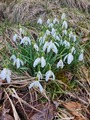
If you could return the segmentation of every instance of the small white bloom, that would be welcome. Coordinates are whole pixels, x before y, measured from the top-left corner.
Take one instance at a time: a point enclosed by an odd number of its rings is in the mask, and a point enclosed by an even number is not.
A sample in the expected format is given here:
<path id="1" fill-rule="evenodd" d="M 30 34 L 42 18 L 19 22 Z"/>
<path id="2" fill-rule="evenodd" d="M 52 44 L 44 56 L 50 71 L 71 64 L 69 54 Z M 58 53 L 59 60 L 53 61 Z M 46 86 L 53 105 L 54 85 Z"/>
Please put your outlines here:
<path id="1" fill-rule="evenodd" d="M 70 64 L 71 64 L 71 63 L 73 60 L 74 59 L 72 53 L 69 53 L 67 57 L 67 63 Z"/>
<path id="2" fill-rule="evenodd" d="M 55 80 L 55 76 L 53 72 L 50 70 L 48 71 L 47 71 L 45 75 L 46 77 L 46 81 L 50 80 L 48 79 L 52 77 L 53 80 Z"/>
<path id="3" fill-rule="evenodd" d="M 16 56 L 14 55 L 13 54 L 10 58 L 10 60 L 16 61 L 14 60 L 16 60 Z"/>
<path id="4" fill-rule="evenodd" d="M 30 90 L 32 87 L 38 87 L 40 90 L 40 92 L 43 92 L 44 90 L 42 86 L 39 81 L 35 81 L 31 83 L 29 87 Z"/>
<path id="5" fill-rule="evenodd" d="M 81 53 L 79 56 L 78 60 L 81 61 L 84 59 L 84 55 L 83 52 L 84 52 L 82 48 Z"/>
<path id="6" fill-rule="evenodd" d="M 48 48 L 49 44 L 49 43 L 50 42 L 46 41 L 43 47 L 43 51 L 44 51 Z"/>
<path id="7" fill-rule="evenodd" d="M 76 52 L 75 47 L 72 47 L 71 49 L 71 53 L 75 52 L 74 53 Z"/>
<path id="8" fill-rule="evenodd" d="M 51 52 L 49 51 L 51 50 L 57 54 L 58 52 L 58 50 L 55 44 L 51 41 L 50 40 L 49 45 L 47 49 L 47 53 Z"/>
<path id="9" fill-rule="evenodd" d="M 16 65 L 16 67 L 19 68 L 21 68 L 19 67 L 24 65 L 23 61 L 18 58 L 16 60 L 15 58 L 13 65 L 17 64 Z"/>
<path id="10" fill-rule="evenodd" d="M 61 70 L 64 66 L 62 59 L 61 58 L 57 64 L 57 68 L 61 67 Z"/>
<path id="11" fill-rule="evenodd" d="M 39 18 L 37 22 L 38 24 L 42 24 L 43 22 L 41 18 Z"/>
<path id="12" fill-rule="evenodd" d="M 60 37 L 58 35 L 54 38 L 56 38 L 56 40 L 60 41 Z"/>
<path id="13" fill-rule="evenodd" d="M 51 22 L 49 18 L 47 21 L 47 24 L 51 24 L 49 23 Z"/>
<path id="14" fill-rule="evenodd" d="M 42 58 L 41 56 L 41 67 L 44 68 L 42 67 L 46 66 L 46 61 L 43 56 Z"/>
<path id="15" fill-rule="evenodd" d="M 72 31 L 69 33 L 69 39 L 72 39 L 75 43 L 76 39 L 76 35 L 74 35 Z"/>
<path id="16" fill-rule="evenodd" d="M 22 44 L 29 45 L 27 44 L 31 45 L 31 41 L 30 38 L 25 36 L 24 39 L 23 37 L 20 43 L 21 44 Z"/>
<path id="17" fill-rule="evenodd" d="M 10 75 L 11 77 L 11 71 L 9 69 L 5 68 L 1 71 L 0 75 L 1 79 L 3 79 L 4 81 L 5 77 L 7 81 L 9 84 L 11 80 Z"/>
<path id="18" fill-rule="evenodd" d="M 39 51 L 39 48 L 37 44 L 35 42 L 34 47 L 36 51 Z"/>
<path id="19" fill-rule="evenodd" d="M 46 59 L 45 61 L 44 57 L 40 57 L 42 58 L 38 58 L 34 61 L 33 66 L 34 67 L 36 67 L 40 62 L 41 64 L 42 69 L 46 64 Z"/>
<path id="20" fill-rule="evenodd" d="M 67 35 L 67 30 L 63 30 L 62 32 L 63 36 L 66 35 Z"/>
<path id="21" fill-rule="evenodd" d="M 53 23 L 51 23 L 47 26 L 50 28 L 54 27 L 53 26 Z"/>
<path id="22" fill-rule="evenodd" d="M 41 58 L 38 58 L 34 61 L 33 66 L 34 67 L 35 67 L 41 62 Z"/>
<path id="23" fill-rule="evenodd" d="M 70 64 L 72 63 L 70 62 L 72 62 L 74 58 L 72 54 L 73 53 L 70 53 L 64 57 L 64 62 L 67 58 L 67 63 Z"/>
<path id="24" fill-rule="evenodd" d="M 43 76 L 41 72 L 42 71 L 38 71 L 37 76 L 38 80 L 42 80 Z"/>
<path id="25" fill-rule="evenodd" d="M 46 35 L 50 35 L 50 31 L 48 30 L 46 30 Z"/>
<path id="26" fill-rule="evenodd" d="M 13 40 L 15 43 L 18 37 L 18 35 L 16 33 L 13 37 Z"/>
<path id="27" fill-rule="evenodd" d="M 53 24 L 59 23 L 59 21 L 56 17 L 53 21 Z"/>
<path id="28" fill-rule="evenodd" d="M 66 14 L 64 12 L 61 17 L 61 20 L 64 20 L 66 18 Z"/>
<path id="29" fill-rule="evenodd" d="M 54 34 L 56 30 L 53 28 L 52 29 L 51 34 L 53 35 Z"/>
<path id="30" fill-rule="evenodd" d="M 83 53 L 82 52 L 79 56 L 78 60 L 81 61 L 84 59 Z"/>
<path id="31" fill-rule="evenodd" d="M 63 40 L 63 45 L 65 45 L 65 47 L 70 47 L 70 42 L 69 42 L 65 40 L 64 42 Z"/>
<path id="32" fill-rule="evenodd" d="M 73 36 L 73 40 L 75 43 L 76 39 L 76 35 Z"/>
<path id="33" fill-rule="evenodd" d="M 63 28 L 67 29 L 68 27 L 68 23 L 65 21 L 63 21 L 62 25 L 62 29 Z"/>

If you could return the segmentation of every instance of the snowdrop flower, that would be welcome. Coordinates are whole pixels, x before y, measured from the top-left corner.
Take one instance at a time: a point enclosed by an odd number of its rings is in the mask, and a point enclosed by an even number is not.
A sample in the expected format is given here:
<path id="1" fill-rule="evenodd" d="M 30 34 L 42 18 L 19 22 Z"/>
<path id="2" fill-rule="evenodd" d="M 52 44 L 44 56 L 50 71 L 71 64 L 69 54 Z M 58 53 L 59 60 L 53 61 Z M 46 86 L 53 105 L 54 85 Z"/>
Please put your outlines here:
<path id="1" fill-rule="evenodd" d="M 40 92 L 43 92 L 44 90 L 42 86 L 39 81 L 35 81 L 31 83 L 29 87 L 30 90 L 32 87 L 38 87 L 40 90 Z"/>
<path id="2" fill-rule="evenodd" d="M 46 41 L 43 47 L 43 51 L 44 51 L 48 48 L 49 44 L 49 43 L 50 42 Z"/>
<path id="3" fill-rule="evenodd" d="M 50 28 L 54 27 L 53 26 L 53 23 L 51 23 L 47 26 Z"/>
<path id="4" fill-rule="evenodd" d="M 46 35 L 50 35 L 50 31 L 48 30 L 46 30 Z"/>
<path id="5" fill-rule="evenodd" d="M 40 17 L 37 22 L 38 24 L 42 24 L 42 19 Z"/>
<path id="6" fill-rule="evenodd" d="M 1 71 L 0 75 L 1 79 L 3 79 L 4 81 L 5 77 L 7 81 L 9 84 L 11 80 L 10 75 L 11 77 L 11 71 L 9 69 L 5 68 Z"/>
<path id="7" fill-rule="evenodd" d="M 74 59 L 72 53 L 69 53 L 69 54 L 65 56 L 64 61 L 67 59 L 67 63 L 70 64 L 71 64 L 71 63 L 73 60 Z"/>
<path id="8" fill-rule="evenodd" d="M 63 36 L 66 35 L 67 35 L 67 30 L 63 30 L 62 32 Z"/>
<path id="9" fill-rule="evenodd" d="M 65 40 L 63 43 L 64 46 L 65 44 L 65 47 L 70 47 L 70 42 L 69 42 Z"/>
<path id="10" fill-rule="evenodd" d="M 75 43 L 76 39 L 76 35 L 73 36 L 73 40 Z"/>
<path id="11" fill-rule="evenodd" d="M 14 55 L 13 54 L 10 58 L 10 60 L 16 61 L 14 60 L 16 60 L 16 56 Z"/>
<path id="12" fill-rule="evenodd" d="M 45 75 L 46 77 L 46 81 L 50 80 L 48 79 L 52 77 L 53 80 L 55 80 L 55 76 L 53 72 L 50 70 L 48 71 L 47 71 Z"/>
<path id="13" fill-rule="evenodd" d="M 57 68 L 61 67 L 62 69 L 64 66 L 62 59 L 61 58 L 57 64 Z"/>
<path id="14" fill-rule="evenodd" d="M 75 55 L 76 52 L 75 47 L 72 47 L 71 49 L 71 53 L 75 52 L 74 53 Z"/>
<path id="15" fill-rule="evenodd" d="M 41 62 L 41 58 L 38 58 L 34 61 L 33 66 L 34 67 L 35 67 Z"/>
<path id="16" fill-rule="evenodd" d="M 42 73 L 40 72 L 42 71 L 38 71 L 37 76 L 38 80 L 41 80 L 43 77 Z"/>
<path id="17" fill-rule="evenodd" d="M 13 40 L 15 43 L 18 37 L 18 35 L 16 33 L 13 37 Z"/>
<path id="18" fill-rule="evenodd" d="M 65 13 L 63 13 L 61 17 L 61 20 L 64 20 L 66 17 Z"/>
<path id="19" fill-rule="evenodd" d="M 59 23 L 59 21 L 56 17 L 53 21 L 53 24 L 58 23 Z"/>
<path id="20" fill-rule="evenodd" d="M 15 58 L 13 65 L 17 64 L 15 65 L 17 66 L 15 67 L 20 68 L 21 64 L 23 66 L 24 65 L 23 61 L 18 58 L 16 60 Z"/>
<path id="21" fill-rule="evenodd" d="M 41 64 L 42 69 L 46 64 L 46 59 L 45 61 L 44 57 L 40 57 L 42 58 L 38 58 L 34 61 L 33 66 L 34 67 L 36 67 L 40 62 Z"/>
<path id="22" fill-rule="evenodd" d="M 62 25 L 62 29 L 63 28 L 67 29 L 68 27 L 68 23 L 65 21 L 63 21 Z"/>
<path id="23" fill-rule="evenodd" d="M 78 60 L 81 61 L 84 59 L 83 50 L 81 50 L 81 54 L 79 56 Z"/>
<path id="24" fill-rule="evenodd" d="M 56 30 L 53 28 L 52 29 L 51 34 L 53 35 L 54 34 Z"/>
<path id="25" fill-rule="evenodd" d="M 49 45 L 47 49 L 47 53 L 51 52 L 49 51 L 51 50 L 55 53 L 57 54 L 58 52 L 58 50 L 55 44 L 51 41 L 50 40 Z"/>
<path id="26" fill-rule="evenodd" d="M 39 48 L 37 44 L 35 42 L 34 47 L 36 51 L 39 51 Z"/>
<path id="27" fill-rule="evenodd" d="M 56 40 L 60 41 L 60 37 L 58 35 L 54 38 L 56 38 Z"/>
<path id="28" fill-rule="evenodd" d="M 72 31 L 69 33 L 69 39 L 71 39 L 72 38 L 75 43 L 76 40 L 76 35 L 74 35 Z"/>
<path id="29" fill-rule="evenodd" d="M 21 44 L 22 44 L 29 45 L 27 44 L 31 45 L 31 41 L 30 38 L 25 36 L 24 39 L 23 37 L 20 43 Z"/>
<path id="30" fill-rule="evenodd" d="M 51 24 L 49 23 L 51 22 L 49 18 L 47 21 L 47 24 Z"/>
<path id="31" fill-rule="evenodd" d="M 44 68 L 42 67 L 46 66 L 46 61 L 43 56 L 42 58 L 41 56 L 41 67 Z"/>

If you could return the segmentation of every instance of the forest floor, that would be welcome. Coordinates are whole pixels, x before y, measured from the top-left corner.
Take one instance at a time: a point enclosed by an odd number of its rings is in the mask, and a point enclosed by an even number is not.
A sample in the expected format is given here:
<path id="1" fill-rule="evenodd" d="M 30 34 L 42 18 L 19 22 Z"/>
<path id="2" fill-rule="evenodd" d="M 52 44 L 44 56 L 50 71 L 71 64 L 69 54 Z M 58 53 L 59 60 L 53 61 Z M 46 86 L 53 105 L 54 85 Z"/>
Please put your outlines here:
<path id="1" fill-rule="evenodd" d="M 8 57 L 10 53 L 8 52 L 10 52 L 7 46 L 8 43 L 12 45 L 14 48 L 14 45 L 12 41 L 12 38 L 15 32 L 18 28 L 18 25 L 22 25 L 30 31 L 35 35 L 39 34 L 38 33 L 37 29 L 34 23 L 36 22 L 39 17 L 40 17 L 44 20 L 48 20 L 46 19 L 51 18 L 57 17 L 59 20 L 62 13 L 64 13 L 68 16 L 67 17 L 69 23 L 69 27 L 73 27 L 77 35 L 82 35 L 82 44 L 88 45 L 85 49 L 85 60 L 86 62 L 79 68 L 78 69 L 76 73 L 72 73 L 71 71 L 65 71 L 59 74 L 62 76 L 58 78 L 61 80 L 56 83 L 50 82 L 44 86 L 48 86 L 50 92 L 46 92 L 46 94 L 42 94 L 36 89 L 29 91 L 27 87 L 28 80 L 32 79 L 31 78 L 26 72 L 22 74 L 19 75 L 13 72 L 12 81 L 10 84 L 5 82 L 5 81 L 0 79 L 0 120 L 90 120 L 90 43 L 90 0 L 14 0 L 16 1 L 10 0 L 1 0 L 0 5 L 0 71 L 1 71 L 4 58 L 2 57 L 2 53 L 6 55 Z"/>

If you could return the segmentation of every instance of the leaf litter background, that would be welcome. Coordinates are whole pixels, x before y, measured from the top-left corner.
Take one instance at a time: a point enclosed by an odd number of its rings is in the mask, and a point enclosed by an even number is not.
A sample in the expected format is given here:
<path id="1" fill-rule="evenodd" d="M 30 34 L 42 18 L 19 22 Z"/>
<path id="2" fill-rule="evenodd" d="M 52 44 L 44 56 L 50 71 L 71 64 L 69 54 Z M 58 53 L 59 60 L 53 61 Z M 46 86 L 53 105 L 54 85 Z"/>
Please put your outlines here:
<path id="1" fill-rule="evenodd" d="M 0 119 L 3 120 L 90 120 L 90 60 L 86 65 L 82 66 L 78 71 L 77 76 L 77 78 L 73 78 L 74 74 L 69 71 L 65 71 L 65 72 L 62 76 L 58 82 L 63 90 L 65 91 L 64 94 L 60 92 L 54 96 L 54 99 L 49 93 L 48 98 L 44 95 L 40 94 L 38 90 L 36 89 L 29 91 L 27 87 L 28 83 L 30 79 L 27 73 L 23 73 L 23 76 L 19 76 L 15 73 L 12 77 L 12 83 L 8 84 L 4 81 L 0 80 L 1 87 L 0 88 Z M 78 35 L 82 32 L 83 39 L 82 43 L 88 43 L 90 39 L 90 0 L 55 0 L 57 1 L 51 0 L 45 0 L 47 1 L 41 0 L 14 0 L 16 1 L 10 0 L 1 0 L 0 3 L 0 51 L 4 51 L 9 57 L 9 51 L 7 47 L 7 43 L 11 43 L 10 44 L 15 47 L 14 43 L 12 41 L 12 37 L 14 32 L 13 29 L 17 30 L 17 24 L 19 23 L 25 26 L 30 32 L 32 34 L 36 37 L 38 33 L 37 28 L 35 28 L 34 22 L 37 21 L 38 17 L 42 17 L 41 18 L 46 20 L 48 18 L 57 16 L 59 18 L 64 11 L 67 15 L 69 23 L 69 25 L 73 27 Z M 67 81 L 71 82 L 74 81 L 75 79 L 78 85 L 74 89 L 72 84 L 72 90 L 69 85 L 68 83 L 67 85 Z M 90 49 L 89 50 L 90 46 L 89 46 L 85 54 L 86 60 L 90 59 L 89 53 Z M 3 60 L 2 55 L 0 55 L 0 69 L 2 69 L 2 62 Z M 66 80 L 62 80 L 63 77 L 69 78 Z M 48 86 L 50 85 L 45 85 Z"/>

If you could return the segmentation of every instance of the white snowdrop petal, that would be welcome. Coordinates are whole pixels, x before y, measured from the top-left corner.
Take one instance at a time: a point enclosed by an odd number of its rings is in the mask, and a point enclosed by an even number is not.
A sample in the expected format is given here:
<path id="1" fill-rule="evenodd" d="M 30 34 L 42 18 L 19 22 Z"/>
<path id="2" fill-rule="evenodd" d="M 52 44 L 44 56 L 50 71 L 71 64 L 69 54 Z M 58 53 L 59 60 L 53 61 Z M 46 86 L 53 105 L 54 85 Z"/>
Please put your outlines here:
<path id="1" fill-rule="evenodd" d="M 61 17 L 62 21 L 63 20 L 66 18 L 66 14 L 64 12 Z"/>
<path id="2" fill-rule="evenodd" d="M 41 66 L 42 68 L 46 66 L 46 61 L 43 56 L 42 58 L 41 56 Z"/>
<path id="3" fill-rule="evenodd" d="M 16 33 L 13 37 L 13 40 L 15 43 L 18 37 L 18 35 Z"/>
<path id="4" fill-rule="evenodd" d="M 43 22 L 41 18 L 39 18 L 37 22 L 38 24 L 42 24 Z"/>
<path id="5" fill-rule="evenodd" d="M 74 59 L 72 54 L 70 52 L 68 55 L 67 61 L 68 65 L 69 63 L 70 65 L 73 60 Z"/>
<path id="6" fill-rule="evenodd" d="M 40 90 L 40 92 L 44 92 L 42 91 L 44 90 L 41 84 L 39 83 L 41 82 L 38 82 L 38 86 Z"/>
<path id="7" fill-rule="evenodd" d="M 78 60 L 81 61 L 84 59 L 83 54 L 82 52 L 79 56 Z"/>
<path id="8" fill-rule="evenodd" d="M 29 88 L 30 90 L 33 86 L 34 88 L 35 82 L 32 82 L 29 86 Z"/>
<path id="9" fill-rule="evenodd" d="M 42 61 L 40 60 L 42 59 L 38 58 L 34 61 L 33 66 L 34 67 L 35 67 Z"/>
<path id="10" fill-rule="evenodd" d="M 20 61 L 18 57 L 16 63 L 17 68 L 21 67 L 20 66 Z"/>
<path id="11" fill-rule="evenodd" d="M 10 58 L 10 60 L 16 61 L 14 60 L 16 60 L 16 56 L 14 55 L 13 54 Z"/>

